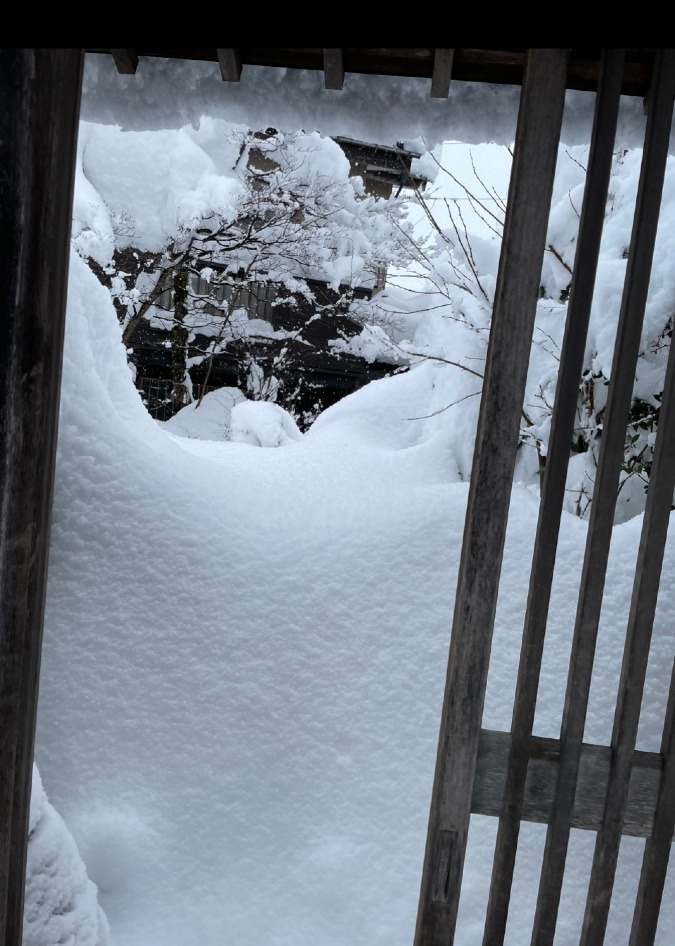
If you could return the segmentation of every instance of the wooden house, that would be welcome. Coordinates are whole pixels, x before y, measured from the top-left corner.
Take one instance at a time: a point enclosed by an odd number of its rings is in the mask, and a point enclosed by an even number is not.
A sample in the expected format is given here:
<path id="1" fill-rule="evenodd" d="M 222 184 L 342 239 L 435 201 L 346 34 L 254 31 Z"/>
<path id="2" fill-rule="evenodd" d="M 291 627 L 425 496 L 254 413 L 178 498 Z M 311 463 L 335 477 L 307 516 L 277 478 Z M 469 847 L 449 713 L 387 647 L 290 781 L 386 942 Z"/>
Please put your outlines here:
<path id="1" fill-rule="evenodd" d="M 363 327 L 347 314 L 347 299 L 366 299 L 382 290 L 386 282 L 386 268 L 378 267 L 369 283 L 337 292 L 315 278 L 306 280 L 314 302 L 297 293 L 291 297 L 281 286 L 259 280 L 237 288 L 237 305 L 246 311 L 249 319 L 266 321 L 273 331 L 290 333 L 284 339 L 263 332 L 257 337 L 237 338 L 212 358 L 208 357 L 212 340 L 204 334 L 191 335 L 186 344 L 184 360 L 191 381 L 193 397 L 227 385 L 247 391 L 247 366 L 252 356 L 267 378 L 275 377 L 272 399 L 293 413 L 302 430 L 306 428 L 321 411 L 368 382 L 389 375 L 398 366 L 386 361 L 368 361 L 354 354 L 332 352 L 330 341 L 357 336 Z M 171 333 L 172 293 L 169 288 L 159 296 L 155 307 L 167 313 L 163 324 L 152 320 L 152 311 L 137 326 L 127 342 L 130 362 L 134 365 L 136 386 L 153 418 L 166 421 L 175 411 Z M 384 200 L 403 191 L 424 190 L 429 180 L 411 170 L 413 161 L 421 154 L 398 145 L 386 146 L 336 136 L 335 140 L 350 161 L 350 176 L 361 176 L 366 194 Z M 270 158 L 254 146 L 248 153 L 248 166 L 268 172 L 274 165 Z M 197 297 L 207 294 L 210 289 L 196 273 L 190 279 L 189 294 Z M 230 285 L 218 290 L 221 303 L 235 291 Z M 274 129 L 256 133 L 255 138 L 268 138 L 276 134 Z M 211 306 L 211 314 L 218 319 L 219 312 Z"/>

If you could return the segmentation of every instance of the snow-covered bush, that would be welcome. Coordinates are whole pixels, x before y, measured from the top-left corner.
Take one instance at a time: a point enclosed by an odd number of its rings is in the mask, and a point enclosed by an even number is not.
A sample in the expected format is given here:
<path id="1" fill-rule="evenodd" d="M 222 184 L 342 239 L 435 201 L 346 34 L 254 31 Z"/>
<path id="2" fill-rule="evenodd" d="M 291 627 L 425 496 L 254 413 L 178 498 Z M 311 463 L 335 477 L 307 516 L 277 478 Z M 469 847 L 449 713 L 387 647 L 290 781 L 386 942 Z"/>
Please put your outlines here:
<path id="1" fill-rule="evenodd" d="M 353 350 L 361 344 L 371 357 L 389 357 L 408 362 L 412 371 L 424 361 L 432 361 L 440 367 L 434 382 L 445 390 L 445 404 L 438 405 L 438 391 L 430 401 L 436 423 L 456 445 L 467 435 L 467 414 L 471 415 L 471 446 L 473 439 L 495 287 L 505 206 L 492 198 L 492 192 L 477 178 L 476 191 L 465 191 L 485 223 L 484 235 L 478 236 L 466 227 L 460 204 L 448 205 L 448 226 L 436 226 L 436 252 L 428 255 L 424 286 L 413 289 L 392 285 L 369 304 L 381 322 L 399 320 L 408 333 L 374 335 L 367 330 L 349 345 Z M 642 151 L 618 149 L 613 163 L 606 218 L 577 410 L 567 485 L 566 509 L 587 518 L 591 501 L 629 243 Z M 561 145 L 547 237 L 525 399 L 523 404 L 517 479 L 537 486 L 545 465 L 585 179 L 586 147 L 568 148 Z M 675 310 L 675 277 L 671 266 L 672 238 L 664 229 L 659 234 L 637 368 L 615 518 L 620 522 L 643 511 Z M 669 217 L 668 206 L 675 204 L 674 160 L 670 158 L 662 219 Z"/>

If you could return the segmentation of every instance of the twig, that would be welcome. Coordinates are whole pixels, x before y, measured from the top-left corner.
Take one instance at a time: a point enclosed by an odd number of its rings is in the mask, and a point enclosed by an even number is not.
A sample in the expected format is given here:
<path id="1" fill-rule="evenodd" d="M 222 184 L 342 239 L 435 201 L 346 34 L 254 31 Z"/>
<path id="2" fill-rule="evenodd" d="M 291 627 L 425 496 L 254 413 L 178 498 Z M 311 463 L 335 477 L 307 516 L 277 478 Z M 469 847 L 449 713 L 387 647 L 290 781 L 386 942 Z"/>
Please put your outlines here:
<path id="1" fill-rule="evenodd" d="M 404 418 L 407 420 L 411 421 L 431 418 L 440 414 L 446 411 L 452 407 L 472 397 L 479 395 L 481 392 L 480 390 L 466 395 L 456 400 L 442 408 L 429 414 L 414 417 Z"/>

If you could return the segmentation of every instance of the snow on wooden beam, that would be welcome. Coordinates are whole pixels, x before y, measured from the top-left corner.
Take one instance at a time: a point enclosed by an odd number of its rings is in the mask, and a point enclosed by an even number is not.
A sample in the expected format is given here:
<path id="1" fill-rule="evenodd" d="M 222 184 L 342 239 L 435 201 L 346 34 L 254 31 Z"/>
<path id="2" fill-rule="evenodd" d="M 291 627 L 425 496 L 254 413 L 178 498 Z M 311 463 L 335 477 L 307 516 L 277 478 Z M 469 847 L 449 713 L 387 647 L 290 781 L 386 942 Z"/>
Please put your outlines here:
<path id="1" fill-rule="evenodd" d="M 342 49 L 322 49 L 323 55 L 325 86 L 326 90 L 342 90 L 344 81 L 344 62 Z"/>
<path id="2" fill-rule="evenodd" d="M 0 813 L 0 946 L 21 946 L 23 898 L 28 835 L 28 823 L 54 475 L 79 105 L 84 50 L 78 49 L 4 49 L 0 51 L 0 221 Z"/>
<path id="3" fill-rule="evenodd" d="M 224 81 L 239 82 L 241 76 L 242 66 L 240 53 L 238 49 L 216 49 L 222 78 Z"/>
<path id="4" fill-rule="evenodd" d="M 441 48 L 435 48 L 430 97 L 439 98 L 447 98 L 449 94 L 450 83 L 454 53 L 454 49 Z"/>
<path id="5" fill-rule="evenodd" d="M 111 53 L 118 71 L 118 73 L 125 75 L 135 75 L 138 65 L 138 56 L 135 49 L 111 49 Z"/>

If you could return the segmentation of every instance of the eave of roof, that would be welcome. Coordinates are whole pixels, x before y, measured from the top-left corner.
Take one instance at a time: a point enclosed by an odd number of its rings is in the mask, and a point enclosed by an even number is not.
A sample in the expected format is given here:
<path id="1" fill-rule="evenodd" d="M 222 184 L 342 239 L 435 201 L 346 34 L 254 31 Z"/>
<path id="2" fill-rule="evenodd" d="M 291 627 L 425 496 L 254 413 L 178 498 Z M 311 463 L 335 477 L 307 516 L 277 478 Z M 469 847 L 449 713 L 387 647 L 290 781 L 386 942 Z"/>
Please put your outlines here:
<path id="1" fill-rule="evenodd" d="M 239 81 L 243 68 L 248 65 L 319 71 L 326 72 L 326 88 L 337 89 L 341 87 L 341 76 L 351 73 L 374 75 L 429 78 L 434 94 L 441 97 L 445 87 L 442 81 L 437 82 L 443 69 L 454 80 L 514 85 L 521 85 L 527 48 L 493 49 L 457 48 L 453 50 L 430 48 L 350 48 L 336 49 L 306 48 L 238 48 L 234 49 L 155 47 L 140 47 L 133 49 L 115 49 L 93 48 L 84 50 L 91 54 L 105 54 L 113 56 L 121 73 L 130 74 L 141 68 L 143 57 L 211 62 L 228 81 Z M 570 48 L 567 88 L 595 92 L 599 81 L 602 48 Z M 627 49 L 622 90 L 623 95 L 645 96 L 651 81 L 655 49 Z"/>

